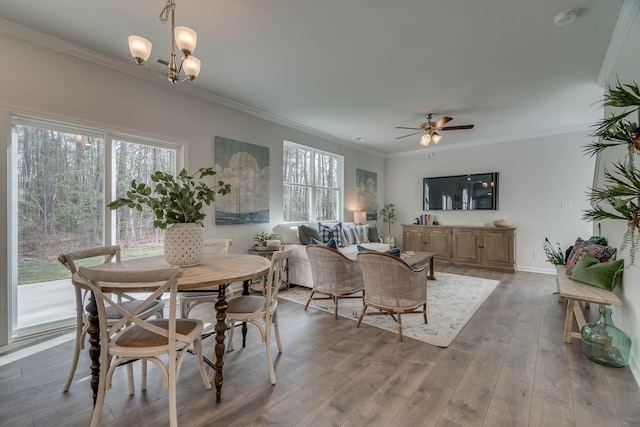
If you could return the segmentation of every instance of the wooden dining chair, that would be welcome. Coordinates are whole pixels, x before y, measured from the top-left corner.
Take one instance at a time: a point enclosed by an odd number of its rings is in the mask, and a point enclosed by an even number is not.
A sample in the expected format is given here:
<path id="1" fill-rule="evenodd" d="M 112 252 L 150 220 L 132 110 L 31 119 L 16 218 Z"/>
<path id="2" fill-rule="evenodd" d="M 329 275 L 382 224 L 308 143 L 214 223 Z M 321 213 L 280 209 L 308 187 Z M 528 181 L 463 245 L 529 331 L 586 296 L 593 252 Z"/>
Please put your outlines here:
<path id="1" fill-rule="evenodd" d="M 238 322 L 247 322 L 256 326 L 266 347 L 266 354 L 271 383 L 276 385 L 276 379 L 272 356 L 271 343 L 271 330 L 273 325 L 279 354 L 283 352 L 279 332 L 277 312 L 278 302 L 278 293 L 281 286 L 281 275 L 284 268 L 284 262 L 290 256 L 292 249 L 288 246 L 272 254 L 270 269 L 266 277 L 264 295 L 245 295 L 234 297 L 229 300 L 226 312 L 226 321 L 229 327 L 228 351 L 233 351 L 234 324 Z"/>
<path id="2" fill-rule="evenodd" d="M 58 259 L 60 263 L 70 270 L 72 275 L 77 273 L 78 269 L 76 262 L 86 265 L 90 264 L 116 262 L 120 262 L 120 247 L 115 245 L 98 247 L 70 252 L 59 254 Z M 74 352 L 71 367 L 62 392 L 68 391 L 76 371 L 80 353 L 84 348 L 89 323 L 85 307 L 88 302 L 89 290 L 75 286 L 76 315 L 76 332 Z M 154 300 L 144 307 L 139 316 L 143 318 L 155 317 L 159 319 L 163 318 L 164 301 Z M 126 307 L 130 308 L 140 303 L 135 297 L 126 293 L 117 295 L 118 303 Z M 106 312 L 108 325 L 113 325 L 123 317 L 116 309 L 111 309 Z M 129 390 L 132 394 L 134 389 L 133 381 L 132 366 L 129 364 Z"/>
<path id="3" fill-rule="evenodd" d="M 357 262 L 361 268 L 364 284 L 364 306 L 358 318 L 356 327 L 360 326 L 363 316 L 368 315 L 389 315 L 397 322 L 399 341 L 403 341 L 401 314 L 422 313 L 426 325 L 427 321 L 427 265 L 417 269 L 411 267 L 399 257 L 389 254 L 373 252 L 362 252 L 357 254 Z M 372 312 L 366 312 L 369 307 L 379 310 Z"/>
<path id="4" fill-rule="evenodd" d="M 177 296 L 178 280 L 182 275 L 182 269 L 174 267 L 140 270 L 133 270 L 120 267 L 108 268 L 101 266 L 79 267 L 79 275 L 86 280 L 95 297 L 100 327 L 100 355 L 101 365 L 97 396 L 91 423 L 92 427 L 99 424 L 106 391 L 111 388 L 112 377 L 116 368 L 124 364 L 128 364 L 138 359 L 151 362 L 161 370 L 165 386 L 169 391 L 169 418 L 171 426 L 177 426 L 177 380 L 187 349 L 191 347 L 198 360 L 201 377 L 206 389 L 211 389 L 211 384 L 203 362 L 201 339 L 203 324 L 199 319 L 177 319 Z M 117 303 L 109 294 L 102 290 L 106 286 L 124 291 L 139 289 L 152 292 L 145 300 L 139 301 L 135 307 L 129 308 Z M 169 292 L 168 319 L 142 319 L 139 315 L 147 304 L 151 303 L 165 292 Z M 113 325 L 108 324 L 107 309 L 117 310 L 123 317 Z M 142 390 L 146 389 L 146 372 L 143 371 Z M 168 357 L 167 364 L 162 360 Z"/>
<path id="5" fill-rule="evenodd" d="M 182 291 L 178 293 L 178 296 L 180 304 L 180 314 L 182 318 L 188 318 L 190 313 L 196 306 L 207 303 L 215 304 L 218 298 L 218 286 L 211 288 L 202 288 L 192 291 Z M 205 250 L 206 252 L 227 253 L 229 248 L 233 242 L 231 239 L 206 239 L 204 242 Z M 228 298 L 231 294 L 232 290 L 229 286 L 226 292 Z"/>
<path id="6" fill-rule="evenodd" d="M 329 299 L 334 301 L 335 307 L 334 318 L 338 319 L 338 303 L 339 299 L 348 298 L 363 298 L 362 294 L 357 294 L 363 291 L 364 286 L 361 272 L 358 263 L 348 258 L 337 250 L 325 246 L 317 245 L 307 245 L 306 250 L 311 268 L 313 279 L 313 287 L 304 309 L 307 310 L 309 303 L 313 300 L 324 300 Z M 318 294 L 323 296 L 314 296 Z"/>

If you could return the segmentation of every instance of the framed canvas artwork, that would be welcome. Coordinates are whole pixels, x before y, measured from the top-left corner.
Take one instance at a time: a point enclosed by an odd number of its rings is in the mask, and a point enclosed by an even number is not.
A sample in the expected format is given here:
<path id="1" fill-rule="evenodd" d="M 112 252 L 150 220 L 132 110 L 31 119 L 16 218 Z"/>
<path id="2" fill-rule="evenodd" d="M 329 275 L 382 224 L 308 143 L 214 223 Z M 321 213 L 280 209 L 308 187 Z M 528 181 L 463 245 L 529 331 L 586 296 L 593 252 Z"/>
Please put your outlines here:
<path id="1" fill-rule="evenodd" d="M 356 171 L 356 191 L 357 203 L 356 210 L 366 212 L 366 220 L 377 220 L 377 173 L 358 169 Z"/>
<path id="2" fill-rule="evenodd" d="M 269 223 L 269 148 L 257 145 L 215 136 L 215 169 L 217 173 L 216 178 L 231 184 L 231 193 L 223 197 L 217 198 L 215 202 L 215 225 L 223 225 L 257 223 Z"/>

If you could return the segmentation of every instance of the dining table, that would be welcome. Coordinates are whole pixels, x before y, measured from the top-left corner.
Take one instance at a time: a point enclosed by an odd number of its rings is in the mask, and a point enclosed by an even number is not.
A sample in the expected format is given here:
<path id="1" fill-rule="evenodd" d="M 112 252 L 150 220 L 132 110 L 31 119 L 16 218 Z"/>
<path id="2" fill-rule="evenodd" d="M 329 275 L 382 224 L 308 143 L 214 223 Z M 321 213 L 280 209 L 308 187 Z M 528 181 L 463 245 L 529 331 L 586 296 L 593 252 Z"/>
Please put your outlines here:
<path id="1" fill-rule="evenodd" d="M 226 299 L 226 289 L 229 284 L 242 281 L 244 288 L 244 293 L 248 293 L 249 283 L 256 278 L 263 277 L 269 270 L 271 263 L 269 259 L 261 256 L 241 254 L 216 254 L 205 254 L 200 264 L 186 267 L 182 267 L 183 275 L 178 281 L 178 291 L 184 291 L 215 287 L 218 287 L 218 298 L 214 306 L 216 311 L 215 338 L 215 363 L 206 360 L 215 371 L 216 402 L 220 404 L 222 393 L 224 356 L 225 350 L 224 338 L 227 327 L 225 320 L 228 303 Z M 98 390 L 100 367 L 100 330 L 95 299 L 92 294 L 86 309 L 88 314 L 89 355 L 91 360 L 91 387 L 95 404 Z M 127 259 L 119 262 L 101 264 L 95 267 L 104 270 L 119 269 L 130 269 L 135 270 L 161 268 L 171 266 L 162 256 Z M 76 272 L 72 277 L 72 284 L 88 290 L 85 279 Z M 102 289 L 106 292 L 118 293 L 123 291 L 116 283 L 102 283 Z M 142 285 L 135 288 L 135 292 L 153 292 L 155 288 L 146 288 Z M 126 291 L 131 292 L 131 286 Z"/>

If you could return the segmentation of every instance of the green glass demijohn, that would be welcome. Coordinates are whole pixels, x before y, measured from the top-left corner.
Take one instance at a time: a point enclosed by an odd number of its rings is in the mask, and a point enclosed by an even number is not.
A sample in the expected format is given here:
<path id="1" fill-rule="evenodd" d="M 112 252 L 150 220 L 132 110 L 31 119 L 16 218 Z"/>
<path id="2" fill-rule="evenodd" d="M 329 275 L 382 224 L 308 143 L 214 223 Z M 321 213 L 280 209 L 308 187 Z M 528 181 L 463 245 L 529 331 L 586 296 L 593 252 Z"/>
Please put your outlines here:
<path id="1" fill-rule="evenodd" d="M 631 345 L 631 338 L 623 331 L 614 325 L 612 318 L 612 310 L 606 306 L 600 306 L 599 312 L 600 314 L 597 322 L 585 324 L 582 328 L 581 332 L 583 351 L 586 356 L 591 360 L 600 364 L 611 367 L 625 367 L 628 363 Z"/>

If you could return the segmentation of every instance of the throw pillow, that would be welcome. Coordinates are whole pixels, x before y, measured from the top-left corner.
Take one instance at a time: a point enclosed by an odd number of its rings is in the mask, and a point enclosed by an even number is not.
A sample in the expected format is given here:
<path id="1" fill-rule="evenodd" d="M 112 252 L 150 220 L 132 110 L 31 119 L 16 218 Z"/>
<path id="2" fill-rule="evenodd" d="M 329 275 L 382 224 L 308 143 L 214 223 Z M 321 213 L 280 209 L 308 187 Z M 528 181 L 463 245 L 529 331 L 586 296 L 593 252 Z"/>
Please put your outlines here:
<path id="1" fill-rule="evenodd" d="M 322 238 L 318 232 L 316 228 L 303 224 L 298 227 L 298 232 L 300 243 L 303 245 L 308 245 L 311 237 L 317 241 L 322 241 Z"/>
<path id="2" fill-rule="evenodd" d="M 343 240 L 342 223 L 332 224 L 328 225 L 328 224 L 319 223 L 319 233 L 321 237 L 323 242 L 326 243 L 332 238 L 334 239 L 338 247 L 343 247 L 344 245 Z"/>
<path id="3" fill-rule="evenodd" d="M 566 263 L 566 271 L 569 276 L 572 275 L 576 265 L 583 256 L 584 254 L 588 254 L 599 260 L 601 262 L 605 262 L 612 258 L 616 255 L 616 248 L 590 243 L 580 238 L 578 238 L 574 244 Z"/>
<path id="4" fill-rule="evenodd" d="M 332 238 L 326 243 L 317 240 L 312 237 L 310 238 L 309 239 L 309 245 L 317 245 L 329 247 L 333 249 L 338 249 L 335 240 Z"/>
<path id="5" fill-rule="evenodd" d="M 369 233 L 368 237 L 370 242 L 380 242 L 380 239 L 376 223 L 370 223 L 372 224 L 368 224 Z"/>
<path id="6" fill-rule="evenodd" d="M 355 227 L 358 237 L 359 243 L 369 243 L 369 225 L 367 224 L 356 224 Z"/>
<path id="7" fill-rule="evenodd" d="M 350 245 L 359 244 L 360 242 L 359 237 L 357 233 L 356 226 L 352 225 L 343 224 L 343 228 L 344 240 Z"/>
<path id="8" fill-rule="evenodd" d="M 392 255 L 399 257 L 401 257 L 401 252 L 399 248 L 394 248 L 383 252 L 381 251 L 376 251 L 359 245 L 357 246 L 358 252 L 375 252 L 384 253 Z"/>
<path id="9" fill-rule="evenodd" d="M 616 287 L 619 278 L 622 274 L 624 261 L 623 259 L 605 262 L 601 262 L 597 259 L 586 253 L 576 265 L 572 275 L 571 279 L 611 291 Z"/>

